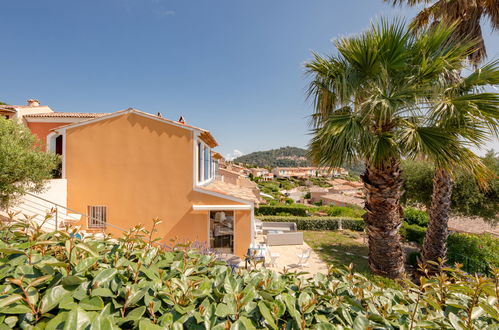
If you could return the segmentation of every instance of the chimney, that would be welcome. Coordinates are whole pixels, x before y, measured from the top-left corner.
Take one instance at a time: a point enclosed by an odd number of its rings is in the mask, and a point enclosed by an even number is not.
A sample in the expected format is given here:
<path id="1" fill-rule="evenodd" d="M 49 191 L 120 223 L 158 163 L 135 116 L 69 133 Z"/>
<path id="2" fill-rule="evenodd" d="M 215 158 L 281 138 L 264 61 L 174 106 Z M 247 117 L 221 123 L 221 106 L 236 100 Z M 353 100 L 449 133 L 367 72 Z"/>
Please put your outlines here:
<path id="1" fill-rule="evenodd" d="M 34 99 L 28 99 L 27 102 L 28 106 L 31 107 L 36 107 L 40 106 L 40 102 L 38 100 Z"/>
<path id="2" fill-rule="evenodd" d="M 186 122 L 184 117 L 182 116 L 180 116 L 180 118 L 178 120 L 179 123 L 185 124 Z"/>

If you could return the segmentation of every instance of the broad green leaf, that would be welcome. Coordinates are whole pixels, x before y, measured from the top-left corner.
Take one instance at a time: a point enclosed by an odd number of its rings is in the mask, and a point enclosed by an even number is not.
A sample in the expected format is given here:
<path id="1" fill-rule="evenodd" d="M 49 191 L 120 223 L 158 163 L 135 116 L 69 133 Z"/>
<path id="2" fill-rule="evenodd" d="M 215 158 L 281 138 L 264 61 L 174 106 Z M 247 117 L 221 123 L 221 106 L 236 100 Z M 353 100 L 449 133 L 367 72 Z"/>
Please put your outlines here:
<path id="1" fill-rule="evenodd" d="M 19 320 L 20 319 L 16 316 L 10 316 L 5 318 L 4 323 L 10 327 L 11 329 L 15 328 L 15 326 Z"/>
<path id="2" fill-rule="evenodd" d="M 31 287 L 35 287 L 45 282 L 53 277 L 52 275 L 46 275 L 37 278 L 30 282 L 27 288 Z"/>
<path id="3" fill-rule="evenodd" d="M 69 312 L 66 319 L 64 326 L 64 330 L 73 330 L 86 329 L 90 324 L 90 318 L 88 314 L 82 309 L 78 307 Z"/>
<path id="4" fill-rule="evenodd" d="M 88 253 L 92 256 L 95 257 L 99 257 L 99 254 L 92 248 L 86 244 L 84 243 L 79 243 L 75 245 L 75 248 L 82 250 Z"/>
<path id="5" fill-rule="evenodd" d="M 26 253 L 22 250 L 15 249 L 9 248 L 2 248 L 1 250 L 0 248 L 0 253 L 9 254 L 24 254 Z"/>
<path id="6" fill-rule="evenodd" d="M 226 276 L 225 279 L 224 284 L 224 288 L 227 293 L 235 293 L 237 289 L 237 283 L 235 279 L 231 276 Z"/>
<path id="7" fill-rule="evenodd" d="M 117 270 L 112 268 L 110 269 L 106 269 L 102 270 L 99 272 L 97 274 L 94 278 L 93 283 L 98 283 L 99 286 L 103 286 L 107 284 L 117 273 Z"/>
<path id="8" fill-rule="evenodd" d="M 75 271 L 78 275 L 78 273 L 83 273 L 87 270 L 100 259 L 97 257 L 89 257 L 91 258 L 86 258 L 80 261 L 75 267 Z"/>
<path id="9" fill-rule="evenodd" d="M 116 296 L 110 289 L 106 288 L 98 288 L 91 290 L 91 296 L 109 297 L 116 297 Z"/>
<path id="10" fill-rule="evenodd" d="M 59 330 L 63 328 L 64 324 L 68 314 L 68 312 L 61 312 L 58 314 L 53 318 L 49 321 L 47 323 L 45 330 Z"/>
<path id="11" fill-rule="evenodd" d="M 126 316 L 127 319 L 130 320 L 136 321 L 140 319 L 144 314 L 146 310 L 146 307 L 144 306 L 140 306 L 142 307 L 138 307 L 128 312 Z"/>
<path id="12" fill-rule="evenodd" d="M 492 317 L 497 321 L 499 322 L 499 311 L 489 304 L 483 302 L 479 304 L 481 308 L 486 311 L 488 315 Z"/>
<path id="13" fill-rule="evenodd" d="M 148 290 L 148 287 L 138 290 L 135 288 L 132 289 L 132 293 L 130 296 L 128 300 L 128 306 L 132 306 L 136 304 L 143 298 L 145 294 Z"/>
<path id="14" fill-rule="evenodd" d="M 335 326 L 329 323 L 319 323 L 315 325 L 314 325 L 313 329 L 320 330 L 333 330 L 338 329 Z"/>
<path id="15" fill-rule="evenodd" d="M 277 326 L 275 322 L 274 318 L 271 313 L 269 309 L 262 300 L 261 302 L 258 302 L 258 307 L 267 324 L 273 329 L 277 329 Z"/>
<path id="16" fill-rule="evenodd" d="M 237 321 L 232 324 L 230 329 L 237 330 L 242 329 L 240 330 L 252 329 L 256 329 L 256 328 L 251 321 L 251 320 L 243 316 L 241 316 Z"/>
<path id="17" fill-rule="evenodd" d="M 353 323 L 353 329 L 358 330 L 363 330 L 368 328 L 369 322 L 365 317 L 361 315 L 357 315 Z"/>
<path id="18" fill-rule="evenodd" d="M 0 312 L 4 314 L 23 314 L 30 313 L 33 311 L 24 303 L 15 303 L 3 308 L 2 309 Z"/>
<path id="19" fill-rule="evenodd" d="M 83 309 L 87 311 L 99 311 L 103 309 L 104 307 L 104 303 L 101 297 L 96 296 L 94 297 L 88 297 L 80 301 L 79 306 Z"/>
<path id="20" fill-rule="evenodd" d="M 59 285 L 54 287 L 47 290 L 42 298 L 40 302 L 40 311 L 42 314 L 48 312 L 57 306 L 64 297 L 65 296 L 70 294 L 70 292 L 65 289 L 62 285 Z"/>
<path id="21" fill-rule="evenodd" d="M 81 277 L 75 276 L 67 276 L 62 279 L 62 284 L 65 288 L 66 287 L 76 286 L 84 282 L 86 279 Z"/>
<path id="22" fill-rule="evenodd" d="M 231 314 L 232 312 L 232 308 L 231 308 L 227 305 L 223 303 L 221 303 L 217 305 L 215 313 L 218 316 L 222 318 L 224 318 Z"/>
<path id="23" fill-rule="evenodd" d="M 449 313 L 448 317 L 450 322 L 455 329 L 459 330 L 464 329 L 466 328 L 462 320 L 457 316 L 453 313 Z"/>
<path id="24" fill-rule="evenodd" d="M 296 308 L 295 303 L 296 299 L 290 295 L 286 293 L 285 293 L 283 294 L 282 295 L 282 299 L 283 299 L 288 311 L 295 321 L 299 324 L 301 323 L 301 316 L 297 309 Z"/>
<path id="25" fill-rule="evenodd" d="M 163 330 L 164 328 L 155 324 L 148 320 L 141 320 L 139 323 L 139 330 Z"/>
<path id="26" fill-rule="evenodd" d="M 16 294 L 10 294 L 10 295 L 4 298 L 0 299 L 0 308 L 2 308 L 23 299 L 24 298 L 20 295 Z M 1 309 L 0 312 L 1 314 Z"/>
<path id="27" fill-rule="evenodd" d="M 61 301 L 60 300 L 59 307 L 60 309 L 71 310 L 77 307 L 78 304 L 77 304 L 71 296 L 72 295 L 65 295 Z"/>

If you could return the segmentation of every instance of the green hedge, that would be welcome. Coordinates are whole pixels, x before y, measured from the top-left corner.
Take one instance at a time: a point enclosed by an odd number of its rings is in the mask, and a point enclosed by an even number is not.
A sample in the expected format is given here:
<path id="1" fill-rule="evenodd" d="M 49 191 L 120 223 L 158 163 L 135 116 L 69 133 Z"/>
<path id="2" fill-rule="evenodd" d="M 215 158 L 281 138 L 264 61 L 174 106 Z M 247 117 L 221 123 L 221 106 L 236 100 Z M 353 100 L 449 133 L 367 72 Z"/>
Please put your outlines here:
<path id="1" fill-rule="evenodd" d="M 263 205 L 255 209 L 255 215 L 276 216 L 282 216 L 286 215 L 297 216 L 306 216 L 313 213 L 318 212 L 324 212 L 330 217 L 360 218 L 365 212 L 363 209 L 357 208 L 333 206 L 317 206 L 297 204 L 289 205 L 281 204 L 276 205 Z"/>
<path id="2" fill-rule="evenodd" d="M 447 254 L 448 262 L 452 264 L 457 263 L 463 264 L 463 270 L 472 273 L 476 272 L 486 274 L 490 273 L 490 267 L 499 267 L 499 239 L 489 234 L 484 234 L 478 235 L 458 233 L 454 233 L 449 236 L 447 243 Z"/>
<path id="3" fill-rule="evenodd" d="M 411 225 L 417 225 L 423 227 L 427 227 L 428 225 L 429 218 L 428 214 L 424 211 L 419 210 L 415 208 L 409 207 L 405 209 L 404 210 L 404 221 Z"/>
<path id="4" fill-rule="evenodd" d="M 401 227 L 400 232 L 401 237 L 405 239 L 406 241 L 418 243 L 422 246 L 426 231 L 426 228 L 413 224 L 412 225 L 405 222 L 404 222 Z"/>
<path id="5" fill-rule="evenodd" d="M 362 219 L 345 218 L 333 217 L 317 217 L 275 216 L 259 216 L 258 219 L 265 222 L 292 222 L 296 223 L 298 230 L 310 230 L 314 231 L 325 230 L 337 230 L 339 227 L 339 222 L 341 221 L 343 229 L 349 229 L 355 231 L 363 231 L 365 226 Z"/>
<path id="6" fill-rule="evenodd" d="M 304 205 L 302 206 L 292 205 L 294 206 L 276 205 L 263 205 L 255 209 L 255 215 L 266 215 L 270 216 L 281 215 L 287 215 L 287 214 L 295 216 L 306 216 L 307 214 L 308 207 Z"/>

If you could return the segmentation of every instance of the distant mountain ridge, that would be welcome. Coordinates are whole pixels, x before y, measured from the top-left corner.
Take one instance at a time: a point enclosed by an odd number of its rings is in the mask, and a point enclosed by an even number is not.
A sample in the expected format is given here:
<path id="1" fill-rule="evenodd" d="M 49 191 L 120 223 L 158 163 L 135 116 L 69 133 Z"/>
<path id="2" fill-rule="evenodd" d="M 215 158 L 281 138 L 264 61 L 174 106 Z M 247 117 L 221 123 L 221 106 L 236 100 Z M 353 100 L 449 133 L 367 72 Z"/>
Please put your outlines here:
<path id="1" fill-rule="evenodd" d="M 242 163 L 253 166 L 262 167 L 289 167 L 310 166 L 310 162 L 307 157 L 307 150 L 302 148 L 288 146 L 265 151 L 259 151 L 244 155 L 234 159 L 234 163 Z"/>
<path id="2" fill-rule="evenodd" d="M 233 160 L 236 163 L 242 163 L 249 166 L 262 167 L 268 167 L 272 168 L 277 167 L 298 167 L 311 166 L 311 162 L 307 157 L 307 150 L 302 148 L 288 146 L 265 151 L 259 151 L 238 157 Z M 358 162 L 348 165 L 344 165 L 343 167 L 353 174 L 359 175 L 364 172 L 364 166 L 362 162 Z"/>

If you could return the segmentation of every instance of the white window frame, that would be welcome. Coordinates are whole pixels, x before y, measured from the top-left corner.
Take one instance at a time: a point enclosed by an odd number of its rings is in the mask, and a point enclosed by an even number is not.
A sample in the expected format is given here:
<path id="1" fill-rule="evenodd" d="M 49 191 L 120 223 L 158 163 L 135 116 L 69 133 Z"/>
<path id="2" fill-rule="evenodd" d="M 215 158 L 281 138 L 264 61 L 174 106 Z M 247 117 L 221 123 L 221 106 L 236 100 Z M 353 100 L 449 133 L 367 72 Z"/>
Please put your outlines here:
<path id="1" fill-rule="evenodd" d="M 195 148 L 196 152 L 195 157 L 195 171 L 196 183 L 198 186 L 202 186 L 211 183 L 215 178 L 214 162 L 213 161 L 211 148 L 203 141 L 198 138 L 195 141 Z M 205 149 L 207 150 L 207 154 L 209 158 L 207 162 L 205 160 Z M 206 172 L 208 175 L 205 180 L 205 176 Z M 207 167 L 204 165 L 207 164 Z"/>

